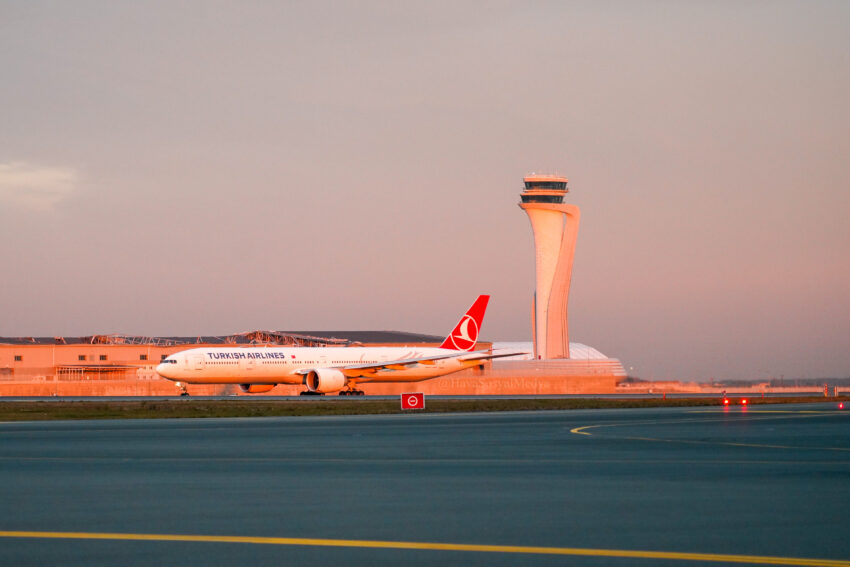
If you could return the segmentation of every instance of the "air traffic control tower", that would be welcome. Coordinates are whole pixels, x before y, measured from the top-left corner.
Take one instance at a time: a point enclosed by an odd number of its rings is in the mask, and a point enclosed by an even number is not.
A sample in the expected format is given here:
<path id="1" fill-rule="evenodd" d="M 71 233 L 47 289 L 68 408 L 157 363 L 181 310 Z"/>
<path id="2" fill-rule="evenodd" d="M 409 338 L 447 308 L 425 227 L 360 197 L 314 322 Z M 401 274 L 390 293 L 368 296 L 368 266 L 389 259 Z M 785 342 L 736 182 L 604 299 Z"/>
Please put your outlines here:
<path id="1" fill-rule="evenodd" d="M 531 175 L 524 177 L 524 188 L 519 205 L 528 215 L 533 230 L 536 260 L 536 289 L 532 306 L 532 321 L 534 356 L 536 360 L 557 359 L 568 359 L 570 355 L 568 324 L 568 299 L 572 268 L 580 216 L 579 207 L 562 202 L 568 190 L 568 178 L 554 175 Z"/>

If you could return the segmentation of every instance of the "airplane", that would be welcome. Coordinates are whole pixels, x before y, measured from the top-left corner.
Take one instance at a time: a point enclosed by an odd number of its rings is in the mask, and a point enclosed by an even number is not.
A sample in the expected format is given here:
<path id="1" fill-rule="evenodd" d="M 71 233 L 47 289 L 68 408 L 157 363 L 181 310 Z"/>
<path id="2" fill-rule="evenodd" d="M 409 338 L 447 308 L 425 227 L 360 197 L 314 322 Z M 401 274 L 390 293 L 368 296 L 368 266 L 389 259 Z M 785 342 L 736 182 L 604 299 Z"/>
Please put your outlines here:
<path id="1" fill-rule="evenodd" d="M 195 348 L 169 355 L 156 368 L 156 372 L 163 377 L 176 382 L 184 395 L 188 395 L 185 384 L 238 384 L 244 393 L 262 393 L 270 391 L 278 384 L 301 384 L 307 387 L 300 395 L 321 395 L 338 391 L 340 395 L 364 395 L 363 391 L 357 388 L 357 383 L 382 382 L 417 382 L 445 375 L 483 364 L 485 360 L 516 355 L 516 352 L 502 353 L 472 350 L 476 344 L 490 295 L 480 295 L 438 348 L 396 347 L 227 347 Z"/>

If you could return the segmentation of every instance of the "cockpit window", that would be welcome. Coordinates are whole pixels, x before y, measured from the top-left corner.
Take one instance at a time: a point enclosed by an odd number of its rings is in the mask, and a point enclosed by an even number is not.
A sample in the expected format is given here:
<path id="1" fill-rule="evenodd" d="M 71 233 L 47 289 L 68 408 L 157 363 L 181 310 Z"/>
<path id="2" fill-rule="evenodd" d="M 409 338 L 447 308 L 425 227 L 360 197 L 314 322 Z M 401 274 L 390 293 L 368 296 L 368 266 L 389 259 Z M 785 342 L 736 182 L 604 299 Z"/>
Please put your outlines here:
<path id="1" fill-rule="evenodd" d="M 175 359 L 171 359 L 167 358 L 161 361 L 162 364 L 177 364 L 177 362 Z"/>

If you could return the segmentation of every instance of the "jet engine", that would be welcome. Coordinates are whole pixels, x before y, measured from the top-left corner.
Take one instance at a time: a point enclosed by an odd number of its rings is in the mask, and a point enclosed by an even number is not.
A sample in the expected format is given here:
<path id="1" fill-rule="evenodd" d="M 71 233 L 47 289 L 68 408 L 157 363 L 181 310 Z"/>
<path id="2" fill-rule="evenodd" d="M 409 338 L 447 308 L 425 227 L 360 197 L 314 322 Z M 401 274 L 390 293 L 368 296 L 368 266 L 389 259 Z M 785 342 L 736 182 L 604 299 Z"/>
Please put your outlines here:
<path id="1" fill-rule="evenodd" d="M 321 369 L 311 370 L 306 376 L 305 383 L 307 387 L 311 392 L 324 393 L 332 392 L 340 390 L 344 388 L 346 384 L 346 377 L 340 370 L 323 368 Z"/>
<path id="2" fill-rule="evenodd" d="M 277 384 L 240 384 L 239 386 L 242 392 L 247 393 L 264 393 L 268 392 L 274 388 Z"/>

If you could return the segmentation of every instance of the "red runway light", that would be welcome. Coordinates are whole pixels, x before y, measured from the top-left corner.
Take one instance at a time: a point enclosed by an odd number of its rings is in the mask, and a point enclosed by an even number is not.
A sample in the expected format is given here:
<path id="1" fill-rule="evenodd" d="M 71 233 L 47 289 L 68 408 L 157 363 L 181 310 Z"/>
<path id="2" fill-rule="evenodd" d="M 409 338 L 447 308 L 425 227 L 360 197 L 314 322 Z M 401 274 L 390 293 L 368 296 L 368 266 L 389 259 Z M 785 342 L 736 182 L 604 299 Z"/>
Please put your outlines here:
<path id="1" fill-rule="evenodd" d="M 838 408 L 840 409 L 844 409 L 844 404 L 845 403 L 841 402 L 838 404 Z"/>
<path id="2" fill-rule="evenodd" d="M 725 405 L 729 405 L 730 402 L 729 399 L 725 398 L 723 400 L 723 404 Z"/>
<path id="3" fill-rule="evenodd" d="M 746 399 L 742 399 L 741 402 L 742 405 L 746 405 L 748 404 L 748 400 Z"/>

